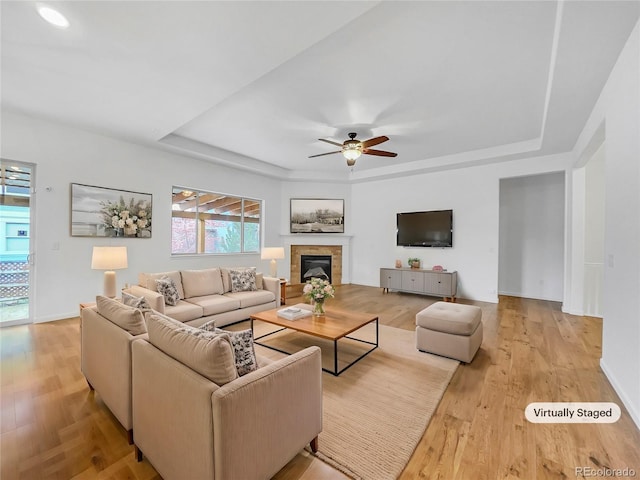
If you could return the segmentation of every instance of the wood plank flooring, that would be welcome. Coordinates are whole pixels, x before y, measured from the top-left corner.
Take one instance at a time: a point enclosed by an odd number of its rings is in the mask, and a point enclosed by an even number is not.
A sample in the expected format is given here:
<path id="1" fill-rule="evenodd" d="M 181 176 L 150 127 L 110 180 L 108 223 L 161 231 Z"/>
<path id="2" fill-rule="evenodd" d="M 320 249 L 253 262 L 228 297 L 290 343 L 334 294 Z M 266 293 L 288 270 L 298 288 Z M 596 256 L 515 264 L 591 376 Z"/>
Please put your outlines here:
<path id="1" fill-rule="evenodd" d="M 535 479 L 576 478 L 575 467 L 610 468 L 633 468 L 640 477 L 640 434 L 599 367 L 601 352 L 601 319 L 564 315 L 557 303 L 502 296 L 499 304 L 459 301 L 479 305 L 483 309 L 484 342 L 473 363 L 459 367 L 401 479 Z M 0 381 L 0 478 L 5 479 L 160 479 L 148 461 L 136 462 L 125 432 L 94 392 L 90 391 L 80 371 L 79 320 L 75 318 L 56 322 L 0 329 L 1 376 Z M 413 330 L 415 313 L 438 299 L 399 293 L 382 294 L 381 289 L 352 285 L 337 288 L 336 297 L 328 305 L 379 314 L 382 324 Z M 616 424 L 530 424 L 524 418 L 524 408 L 532 401 L 610 401 L 622 406 L 622 417 Z M 345 479 L 344 475 L 303 451 L 276 475 L 277 480 L 310 480 Z M 288 305 L 301 299 L 289 298 Z"/>

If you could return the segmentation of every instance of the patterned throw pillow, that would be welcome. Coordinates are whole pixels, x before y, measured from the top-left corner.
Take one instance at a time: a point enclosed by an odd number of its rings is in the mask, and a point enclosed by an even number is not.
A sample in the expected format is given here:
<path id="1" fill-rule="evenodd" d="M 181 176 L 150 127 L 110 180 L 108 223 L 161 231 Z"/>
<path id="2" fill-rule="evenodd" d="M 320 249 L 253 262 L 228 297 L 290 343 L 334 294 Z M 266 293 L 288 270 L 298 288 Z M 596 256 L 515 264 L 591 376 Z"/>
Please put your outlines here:
<path id="1" fill-rule="evenodd" d="M 231 269 L 229 270 L 231 281 L 231 291 L 232 293 L 248 291 L 256 291 L 258 290 L 256 282 L 256 270 L 254 266 L 250 268 L 242 269 Z"/>
<path id="2" fill-rule="evenodd" d="M 253 341 L 253 334 L 251 329 L 240 331 L 229 331 L 220 329 L 215 327 L 215 319 L 201 326 L 200 329 L 209 332 L 214 332 L 217 334 L 225 334 L 229 335 L 234 352 L 235 363 L 238 376 L 242 376 L 257 369 L 258 365 L 255 353 Z"/>
<path id="3" fill-rule="evenodd" d="M 139 297 L 129 294 L 125 292 L 122 292 L 122 303 L 125 305 L 131 306 L 138 309 L 143 310 L 150 310 L 150 306 L 144 296 Z"/>
<path id="4" fill-rule="evenodd" d="M 173 280 L 169 276 L 165 276 L 155 281 L 156 283 L 157 291 L 162 294 L 167 305 L 174 306 L 178 304 L 179 298 L 179 294 L 176 286 Z"/>

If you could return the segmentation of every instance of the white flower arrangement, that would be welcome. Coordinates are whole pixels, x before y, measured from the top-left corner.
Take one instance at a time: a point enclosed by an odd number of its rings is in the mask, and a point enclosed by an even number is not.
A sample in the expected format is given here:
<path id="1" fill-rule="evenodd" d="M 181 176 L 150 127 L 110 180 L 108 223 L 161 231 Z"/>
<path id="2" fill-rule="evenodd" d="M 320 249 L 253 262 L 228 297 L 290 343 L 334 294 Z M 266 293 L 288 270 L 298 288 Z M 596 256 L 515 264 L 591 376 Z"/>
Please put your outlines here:
<path id="1" fill-rule="evenodd" d="M 303 293 L 306 298 L 319 303 L 323 302 L 328 298 L 334 298 L 335 290 L 328 280 L 326 280 L 319 278 L 312 278 L 307 282 L 303 288 Z"/>
<path id="2" fill-rule="evenodd" d="M 150 237 L 151 219 L 151 207 L 143 200 L 134 203 L 133 197 L 130 201 L 128 206 L 121 195 L 119 202 L 109 202 L 103 203 L 102 213 L 104 220 L 104 225 L 106 229 L 115 231 L 122 230 L 125 236 L 134 237 Z"/>

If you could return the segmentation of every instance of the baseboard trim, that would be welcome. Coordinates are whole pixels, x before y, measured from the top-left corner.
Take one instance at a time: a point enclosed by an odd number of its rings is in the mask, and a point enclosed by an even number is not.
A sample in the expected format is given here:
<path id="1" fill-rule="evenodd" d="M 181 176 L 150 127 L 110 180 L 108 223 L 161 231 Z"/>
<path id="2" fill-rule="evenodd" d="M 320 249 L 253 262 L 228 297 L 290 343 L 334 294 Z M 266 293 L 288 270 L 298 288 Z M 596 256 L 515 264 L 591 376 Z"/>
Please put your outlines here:
<path id="1" fill-rule="evenodd" d="M 638 430 L 640 430 L 640 412 L 638 412 L 633 404 L 611 370 L 607 366 L 607 365 L 602 357 L 600 360 L 600 366 L 603 372 L 618 395 L 629 413 Z"/>

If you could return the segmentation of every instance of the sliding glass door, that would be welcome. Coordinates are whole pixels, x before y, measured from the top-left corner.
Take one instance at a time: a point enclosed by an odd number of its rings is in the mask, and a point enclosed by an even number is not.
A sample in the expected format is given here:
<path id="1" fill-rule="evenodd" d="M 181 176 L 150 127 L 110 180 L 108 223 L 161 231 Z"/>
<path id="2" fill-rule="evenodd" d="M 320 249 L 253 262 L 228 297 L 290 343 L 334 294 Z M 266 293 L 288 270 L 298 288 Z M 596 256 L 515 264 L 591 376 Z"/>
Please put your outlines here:
<path id="1" fill-rule="evenodd" d="M 31 307 L 31 284 L 33 265 L 33 236 L 32 219 L 34 215 L 31 192 L 34 176 L 34 165 L 4 159 L 0 159 L 0 326 L 6 326 L 32 322 Z"/>

